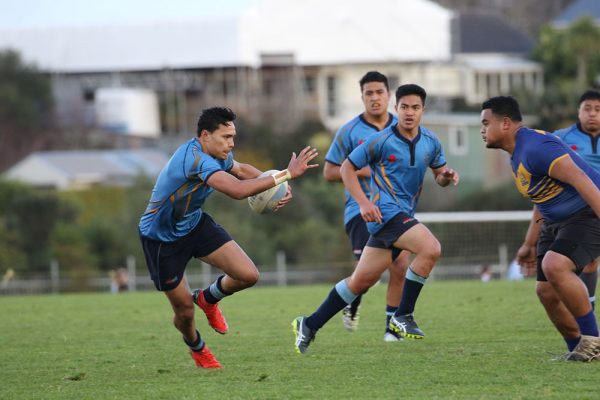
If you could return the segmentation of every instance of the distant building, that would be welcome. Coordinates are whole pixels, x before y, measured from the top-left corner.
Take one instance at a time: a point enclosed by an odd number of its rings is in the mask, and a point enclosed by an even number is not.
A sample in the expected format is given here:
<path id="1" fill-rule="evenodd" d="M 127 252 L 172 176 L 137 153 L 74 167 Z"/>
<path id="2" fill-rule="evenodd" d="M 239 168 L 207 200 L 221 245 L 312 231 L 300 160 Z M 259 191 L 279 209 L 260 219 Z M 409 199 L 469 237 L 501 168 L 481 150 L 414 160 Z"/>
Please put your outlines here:
<path id="1" fill-rule="evenodd" d="M 527 89 L 539 93 L 543 92 L 543 75 L 539 64 L 529 60 L 524 56 L 531 52 L 534 46 L 533 39 L 510 25 L 498 14 L 481 11 L 471 12 L 466 11 L 457 14 L 454 20 L 453 33 L 453 64 L 462 70 L 461 88 L 466 104 L 478 104 L 492 96 L 503 94 L 512 94 L 523 89 Z"/>
<path id="2" fill-rule="evenodd" d="M 132 150 L 64 151 L 34 152 L 8 170 L 4 175 L 6 179 L 19 181 L 40 188 L 64 190 L 83 189 L 98 185 L 110 185 L 125 186 L 130 185 L 140 176 L 155 178 L 169 159 L 169 155 L 158 150 L 150 149 L 136 149 Z"/>
<path id="3" fill-rule="evenodd" d="M 539 65 L 525 59 L 533 41 L 498 17 L 471 13 L 456 13 L 428 0 L 371 0 L 367 5 L 361 0 L 262 0 L 255 6 L 227 19 L 195 21 L 184 23 L 160 22 L 146 24 L 7 30 L 0 32 L 0 48 L 12 47 L 21 52 L 27 61 L 32 61 L 51 74 L 59 119 L 64 126 L 80 126 L 95 128 L 99 126 L 98 94 L 107 88 L 143 89 L 153 91 L 158 97 L 161 132 L 165 134 L 193 133 L 199 111 L 206 106 L 228 105 L 249 122 L 270 123 L 277 132 L 285 133 L 307 119 L 320 120 L 332 131 L 361 109 L 358 81 L 366 71 L 376 69 L 388 75 L 393 89 L 399 84 L 411 82 L 423 85 L 430 95 L 430 106 L 441 111 L 451 110 L 454 100 L 461 99 L 472 106 L 488 96 L 511 92 L 515 87 L 542 92 L 542 71 Z M 366 19 L 365 11 L 374 11 L 377 15 Z"/>
<path id="4" fill-rule="evenodd" d="M 101 88 L 95 91 L 94 96 L 96 123 L 100 129 L 110 132 L 125 135 L 132 135 L 155 138 L 159 136 L 161 132 L 160 125 L 158 99 L 155 92 L 147 89 L 111 88 Z"/>
<path id="5" fill-rule="evenodd" d="M 552 25 L 558 28 L 563 28 L 584 17 L 590 17 L 595 21 L 596 25 L 600 25 L 600 1 L 596 0 L 577 0 L 570 5 L 557 17 L 553 20 Z"/>
<path id="6" fill-rule="evenodd" d="M 428 95 L 424 124 L 438 132 L 445 146 L 449 164 L 460 167 L 462 195 L 483 186 L 493 186 L 511 179 L 499 165 L 506 163 L 501 151 L 486 155 L 480 138 L 478 114 L 450 114 L 454 109 L 477 109 L 481 101 L 491 96 L 525 90 L 539 93 L 543 91 L 543 72 L 540 65 L 527 59 L 534 41 L 497 15 L 477 12 L 455 12 L 429 0 L 347 0 L 262 0 L 254 6 L 228 19 L 181 22 L 159 22 L 143 24 L 8 30 L 0 31 L 0 48 L 13 47 L 29 62 L 34 62 L 51 76 L 58 119 L 63 126 L 101 129 L 126 135 L 156 137 L 155 133 L 142 133 L 140 121 L 157 125 L 166 142 L 173 142 L 173 136 L 193 136 L 200 110 L 215 105 L 230 106 L 245 122 L 267 124 L 278 134 L 290 132 L 306 120 L 320 121 L 332 132 L 363 109 L 360 97 L 359 79 L 369 70 L 378 70 L 389 77 L 392 93 L 399 84 L 416 83 L 426 88 Z M 93 172 L 68 179 L 64 170 L 49 181 L 57 187 L 108 181 Z M 155 93 L 158 110 L 143 99 L 142 92 Z M 31 170 L 18 176 L 40 181 Z M 121 105 L 128 101 L 136 111 L 126 111 Z M 113 110 L 112 119 L 102 112 L 108 109 Z M 105 96 L 112 91 L 119 96 Z"/>

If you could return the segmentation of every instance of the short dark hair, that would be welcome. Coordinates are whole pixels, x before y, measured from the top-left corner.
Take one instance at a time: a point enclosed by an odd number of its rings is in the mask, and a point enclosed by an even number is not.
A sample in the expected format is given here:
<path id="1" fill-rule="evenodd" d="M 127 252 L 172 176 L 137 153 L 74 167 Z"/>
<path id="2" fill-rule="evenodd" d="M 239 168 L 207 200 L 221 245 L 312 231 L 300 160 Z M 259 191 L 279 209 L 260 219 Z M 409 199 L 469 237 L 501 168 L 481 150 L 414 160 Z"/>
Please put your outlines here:
<path id="1" fill-rule="evenodd" d="M 599 100 L 600 102 L 600 91 L 593 89 L 588 89 L 583 93 L 579 99 L 578 107 L 579 105 L 580 107 L 582 103 L 587 100 Z"/>
<path id="2" fill-rule="evenodd" d="M 482 103 L 481 110 L 490 109 L 493 114 L 499 116 L 503 117 L 507 117 L 514 121 L 522 121 L 522 116 L 519 104 L 515 98 L 511 96 L 495 96 L 497 97 L 492 97 Z"/>
<path id="3" fill-rule="evenodd" d="M 227 125 L 232 122 L 236 119 L 236 115 L 230 108 L 222 107 L 211 107 L 203 110 L 198 120 L 197 127 L 197 136 L 199 136 L 204 129 L 212 133 L 213 132 L 218 129 L 220 125 Z"/>
<path id="4" fill-rule="evenodd" d="M 418 85 L 414 84 L 405 84 L 398 87 L 396 91 L 396 103 L 398 103 L 399 99 L 404 96 L 411 95 L 416 95 L 420 97 L 424 106 L 427 95 L 425 89 Z"/>
<path id="5" fill-rule="evenodd" d="M 371 82 L 379 82 L 383 83 L 388 91 L 389 91 L 389 87 L 388 78 L 383 74 L 377 71 L 369 71 L 363 76 L 359 82 L 360 84 L 361 92 L 362 90 L 364 85 Z"/>

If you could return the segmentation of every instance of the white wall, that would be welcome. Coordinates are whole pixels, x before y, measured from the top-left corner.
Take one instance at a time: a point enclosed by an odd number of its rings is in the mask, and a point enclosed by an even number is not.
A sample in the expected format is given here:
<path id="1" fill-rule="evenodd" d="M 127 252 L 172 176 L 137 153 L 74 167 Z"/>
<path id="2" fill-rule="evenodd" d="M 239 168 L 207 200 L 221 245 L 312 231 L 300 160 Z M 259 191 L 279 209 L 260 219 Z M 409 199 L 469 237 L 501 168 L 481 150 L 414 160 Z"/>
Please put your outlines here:
<path id="1" fill-rule="evenodd" d="M 157 96 L 152 90 L 124 88 L 101 88 L 96 91 L 95 98 L 97 123 L 100 128 L 116 133 L 149 137 L 158 137 L 160 133 L 159 106 Z"/>

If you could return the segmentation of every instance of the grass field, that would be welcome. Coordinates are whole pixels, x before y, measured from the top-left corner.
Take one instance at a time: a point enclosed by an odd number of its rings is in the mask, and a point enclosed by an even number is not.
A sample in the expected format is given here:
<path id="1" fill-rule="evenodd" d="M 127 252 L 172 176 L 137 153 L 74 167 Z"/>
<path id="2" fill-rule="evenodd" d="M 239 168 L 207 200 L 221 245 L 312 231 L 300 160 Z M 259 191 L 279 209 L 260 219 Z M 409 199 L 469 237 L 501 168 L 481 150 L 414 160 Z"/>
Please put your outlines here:
<path id="1" fill-rule="evenodd" d="M 293 337 L 290 323 L 295 316 L 311 312 L 330 291 L 329 285 L 282 288 L 253 288 L 225 300 L 222 307 L 230 325 L 230 332 L 223 337 L 208 328 L 203 314 L 198 314 L 200 331 L 224 367 L 220 370 L 200 370 L 196 368 L 178 334 L 171 324 L 171 310 L 164 296 L 156 292 L 131 293 L 119 295 L 101 294 L 7 297 L 0 298 L 0 399 L 401 399 L 591 399 L 600 397 L 600 361 L 589 364 L 549 361 L 552 356 L 565 352 L 564 343 L 550 325 L 534 294 L 534 282 L 430 282 L 423 290 L 415 317 L 427 335 L 424 340 L 386 343 L 382 340 L 384 317 L 384 286 L 376 286 L 364 297 L 359 330 L 354 333 L 344 332 L 339 315 L 321 330 L 307 354 L 301 356 L 293 351 Z"/>

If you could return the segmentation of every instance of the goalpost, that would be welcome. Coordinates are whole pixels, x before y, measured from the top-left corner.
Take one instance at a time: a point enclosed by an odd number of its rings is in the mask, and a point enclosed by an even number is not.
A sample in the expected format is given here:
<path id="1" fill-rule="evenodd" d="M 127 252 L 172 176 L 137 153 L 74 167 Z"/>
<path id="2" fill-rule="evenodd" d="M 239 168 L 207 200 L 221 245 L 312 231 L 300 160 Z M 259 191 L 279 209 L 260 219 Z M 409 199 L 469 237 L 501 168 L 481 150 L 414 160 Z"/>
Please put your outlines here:
<path id="1" fill-rule="evenodd" d="M 510 264 L 515 256 L 516 252 L 523 242 L 532 213 L 531 211 L 492 211 L 490 212 L 451 212 L 417 213 L 415 217 L 427 226 L 438 239 L 442 246 L 442 254 L 431 275 L 432 279 L 468 279 L 477 278 L 481 270 L 486 266 L 490 268 L 494 278 L 505 278 Z"/>

